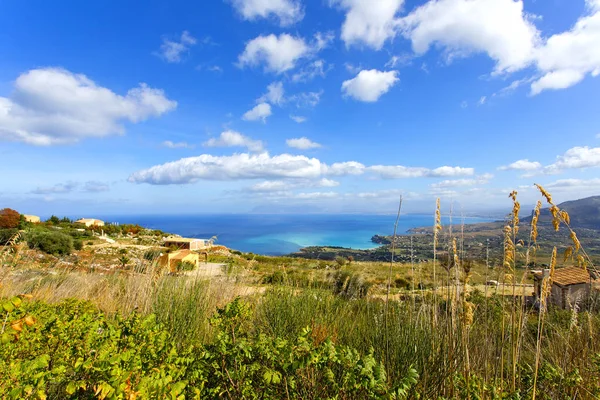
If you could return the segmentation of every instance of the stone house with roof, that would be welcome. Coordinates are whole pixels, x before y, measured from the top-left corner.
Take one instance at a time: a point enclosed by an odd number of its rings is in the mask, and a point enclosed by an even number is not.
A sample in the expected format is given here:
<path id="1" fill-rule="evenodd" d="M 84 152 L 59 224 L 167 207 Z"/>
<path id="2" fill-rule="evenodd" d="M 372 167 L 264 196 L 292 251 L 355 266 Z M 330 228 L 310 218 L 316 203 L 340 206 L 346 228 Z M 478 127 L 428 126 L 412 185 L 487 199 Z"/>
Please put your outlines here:
<path id="1" fill-rule="evenodd" d="M 213 242 L 209 239 L 188 238 L 178 237 L 169 237 L 164 240 L 164 247 L 174 247 L 178 249 L 195 250 L 202 250 L 211 247 Z"/>
<path id="2" fill-rule="evenodd" d="M 200 264 L 200 255 L 190 250 L 183 249 L 161 255 L 158 260 L 158 262 L 161 267 L 165 267 L 169 269 L 169 272 L 177 272 L 180 263 L 188 262 L 194 265 L 194 268 L 198 268 Z"/>
<path id="3" fill-rule="evenodd" d="M 593 288 L 600 282 L 594 272 L 575 266 L 566 267 L 555 269 L 550 293 L 547 302 L 563 309 L 572 310 L 576 305 L 580 304 L 588 299 Z M 537 302 L 540 298 L 542 289 L 543 280 L 549 277 L 550 271 L 548 268 L 540 271 L 532 271 L 534 279 L 534 295 Z"/>

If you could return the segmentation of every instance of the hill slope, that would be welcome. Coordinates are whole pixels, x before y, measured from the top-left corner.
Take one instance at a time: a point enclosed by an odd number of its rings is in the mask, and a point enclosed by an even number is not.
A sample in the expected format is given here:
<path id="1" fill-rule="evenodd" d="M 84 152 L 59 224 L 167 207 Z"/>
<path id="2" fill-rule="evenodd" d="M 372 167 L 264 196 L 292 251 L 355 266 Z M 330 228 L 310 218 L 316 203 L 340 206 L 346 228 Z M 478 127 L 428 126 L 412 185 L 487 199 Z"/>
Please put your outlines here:
<path id="1" fill-rule="evenodd" d="M 564 202 L 558 205 L 559 208 L 566 210 L 569 214 L 571 221 L 571 226 L 574 228 L 583 228 L 600 230 L 600 196 L 593 196 L 587 198 Z M 540 223 L 545 224 L 551 224 L 551 218 L 548 208 L 541 210 Z M 530 217 L 525 219 L 526 221 L 530 221 Z"/>

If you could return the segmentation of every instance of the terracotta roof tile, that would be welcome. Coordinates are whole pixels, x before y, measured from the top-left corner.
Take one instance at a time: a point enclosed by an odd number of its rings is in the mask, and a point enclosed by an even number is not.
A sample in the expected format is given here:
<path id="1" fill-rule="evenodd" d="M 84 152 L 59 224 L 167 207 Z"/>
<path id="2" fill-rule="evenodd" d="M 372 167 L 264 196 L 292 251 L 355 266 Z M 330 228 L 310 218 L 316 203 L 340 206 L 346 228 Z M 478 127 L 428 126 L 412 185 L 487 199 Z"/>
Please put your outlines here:
<path id="1" fill-rule="evenodd" d="M 566 267 L 555 269 L 553 280 L 553 282 L 559 285 L 564 286 L 586 283 L 590 283 L 590 273 L 586 270 L 582 268 L 575 266 Z M 538 278 L 542 278 L 542 272 L 535 272 L 534 275 Z"/>

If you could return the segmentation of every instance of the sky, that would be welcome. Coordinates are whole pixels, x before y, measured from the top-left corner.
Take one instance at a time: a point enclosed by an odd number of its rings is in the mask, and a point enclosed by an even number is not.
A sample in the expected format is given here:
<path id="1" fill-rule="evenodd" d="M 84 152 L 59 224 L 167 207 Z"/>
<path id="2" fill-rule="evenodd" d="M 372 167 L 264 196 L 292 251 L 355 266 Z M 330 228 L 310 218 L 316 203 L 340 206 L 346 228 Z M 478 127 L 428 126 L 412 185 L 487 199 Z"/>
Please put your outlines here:
<path id="1" fill-rule="evenodd" d="M 517 190 L 522 204 L 533 205 L 540 197 L 532 184 L 540 183 L 560 201 L 600 195 L 600 0 L 361 0 L 61 1 L 0 1 L 0 207 L 11 207 L 28 214 L 86 216 L 126 213 L 151 214 L 222 213 L 393 213 L 402 195 L 406 212 L 433 212 L 436 198 L 467 213 L 510 208 L 509 192 Z"/>

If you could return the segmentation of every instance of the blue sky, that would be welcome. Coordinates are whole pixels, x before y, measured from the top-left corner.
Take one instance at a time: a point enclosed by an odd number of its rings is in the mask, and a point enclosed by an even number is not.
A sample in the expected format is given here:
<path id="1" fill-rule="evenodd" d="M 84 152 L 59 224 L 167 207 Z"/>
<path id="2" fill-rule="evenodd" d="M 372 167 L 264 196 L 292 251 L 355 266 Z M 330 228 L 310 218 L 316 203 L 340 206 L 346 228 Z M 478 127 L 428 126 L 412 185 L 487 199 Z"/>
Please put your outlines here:
<path id="1" fill-rule="evenodd" d="M 544 183 L 559 202 L 600 193 L 600 45 L 600 0 L 515 1 L 511 0 L 258 0 L 85 2 L 34 0 L 0 3 L 0 152 L 3 178 L 0 184 L 0 204 L 26 213 L 82 215 L 126 213 L 255 212 L 392 212 L 401 193 L 407 211 L 433 211 L 436 196 L 467 211 L 509 208 L 508 193 L 515 188 L 524 204 L 533 204 L 538 197 L 531 184 Z"/>

